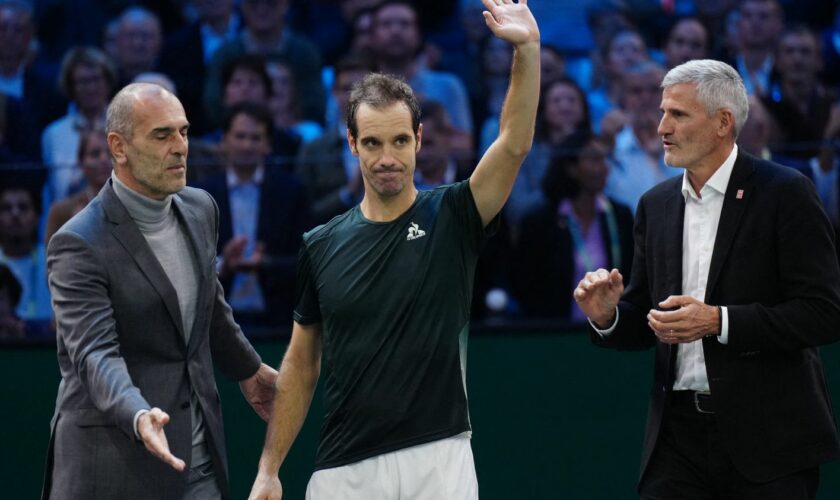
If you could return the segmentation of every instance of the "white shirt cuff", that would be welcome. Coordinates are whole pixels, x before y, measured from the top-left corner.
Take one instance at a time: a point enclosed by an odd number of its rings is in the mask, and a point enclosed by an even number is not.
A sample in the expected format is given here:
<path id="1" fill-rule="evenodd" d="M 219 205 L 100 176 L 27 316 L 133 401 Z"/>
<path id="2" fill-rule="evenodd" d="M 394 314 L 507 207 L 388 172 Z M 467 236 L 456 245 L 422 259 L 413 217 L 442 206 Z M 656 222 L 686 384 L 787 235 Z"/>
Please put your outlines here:
<path id="1" fill-rule="evenodd" d="M 728 314 L 726 306 L 720 306 L 721 322 L 721 330 L 718 340 L 721 344 L 728 345 Z"/>
<path id="2" fill-rule="evenodd" d="M 133 419 L 133 427 L 134 433 L 136 438 L 142 440 L 140 436 L 139 435 L 137 425 L 139 417 L 143 414 L 149 412 L 149 410 L 145 409 L 140 409 L 135 415 Z"/>
<path id="3" fill-rule="evenodd" d="M 615 320 L 609 328 L 603 330 L 599 328 L 593 323 L 591 319 L 587 318 L 589 322 L 592 327 L 601 337 L 605 337 L 611 335 L 617 325 L 619 314 L 617 306 L 615 309 Z"/>

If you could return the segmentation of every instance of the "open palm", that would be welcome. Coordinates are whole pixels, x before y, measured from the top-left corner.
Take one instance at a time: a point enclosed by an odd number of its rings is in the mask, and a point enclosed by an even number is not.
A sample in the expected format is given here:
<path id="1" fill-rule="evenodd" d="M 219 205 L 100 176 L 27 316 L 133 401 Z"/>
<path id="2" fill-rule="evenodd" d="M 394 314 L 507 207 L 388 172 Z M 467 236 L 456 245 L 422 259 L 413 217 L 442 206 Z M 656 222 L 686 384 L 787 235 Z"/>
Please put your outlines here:
<path id="1" fill-rule="evenodd" d="M 514 3 L 510 0 L 481 0 L 488 11 L 483 12 L 486 23 L 495 36 L 514 45 L 539 41 L 539 30 L 536 22 L 530 10 L 527 6 L 527 0 L 520 0 L 519 3 Z"/>

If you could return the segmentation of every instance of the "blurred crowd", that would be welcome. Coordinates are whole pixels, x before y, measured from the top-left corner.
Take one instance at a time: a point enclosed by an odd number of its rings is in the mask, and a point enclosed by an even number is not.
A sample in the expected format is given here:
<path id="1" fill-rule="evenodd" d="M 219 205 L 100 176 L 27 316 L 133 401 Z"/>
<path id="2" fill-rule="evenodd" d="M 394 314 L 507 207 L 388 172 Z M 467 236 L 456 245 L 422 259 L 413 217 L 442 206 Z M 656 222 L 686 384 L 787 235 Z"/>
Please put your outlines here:
<path id="1" fill-rule="evenodd" d="M 110 97 L 128 82 L 145 81 L 160 84 L 180 97 L 191 123 L 188 180 L 214 195 L 220 211 L 217 269 L 239 323 L 254 337 L 288 330 L 291 320 L 295 269 L 301 234 L 358 204 L 364 191 L 357 163 L 346 142 L 346 107 L 352 85 L 373 70 L 403 76 L 422 100 L 423 133 L 414 182 L 422 190 L 468 178 L 479 157 L 498 134 L 498 117 L 508 82 L 512 49 L 485 29 L 480 0 L 410 2 L 385 0 L 1 0 L 0 5 L 0 339 L 50 339 L 51 309 L 44 255 L 50 236 L 93 198 L 112 173 L 103 120 Z M 504 211 L 501 229 L 485 250 L 477 271 L 472 319 L 582 321 L 570 294 L 584 270 L 616 266 L 628 277 L 633 257 L 632 228 L 634 207 L 645 190 L 682 170 L 665 165 L 658 129 L 661 80 L 667 70 L 690 59 L 713 58 L 730 63 L 742 75 L 751 99 L 750 117 L 738 140 L 741 149 L 798 170 L 813 180 L 835 226 L 840 218 L 836 153 L 840 131 L 840 7 L 832 0 L 533 0 L 529 3 L 542 31 L 541 95 L 536 138 Z"/>

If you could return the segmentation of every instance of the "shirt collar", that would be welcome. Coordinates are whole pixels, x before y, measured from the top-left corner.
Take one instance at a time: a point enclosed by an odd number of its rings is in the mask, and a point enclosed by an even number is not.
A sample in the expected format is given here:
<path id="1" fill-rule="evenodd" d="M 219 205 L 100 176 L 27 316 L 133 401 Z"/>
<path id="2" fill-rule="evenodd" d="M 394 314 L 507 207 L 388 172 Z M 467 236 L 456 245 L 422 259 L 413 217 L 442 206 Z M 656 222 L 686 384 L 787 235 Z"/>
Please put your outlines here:
<path id="1" fill-rule="evenodd" d="M 722 195 L 725 194 L 737 156 L 738 148 L 736 143 L 725 161 L 709 179 L 701 189 L 701 193 L 707 186 Z M 688 178 L 687 171 L 684 171 L 681 192 L 686 202 L 689 196 L 697 198 Z"/>
<path id="2" fill-rule="evenodd" d="M 226 180 L 228 189 L 234 189 L 243 186 L 252 184 L 258 186 L 262 184 L 264 177 L 264 166 L 260 165 L 256 169 L 253 176 L 248 180 L 243 180 L 238 177 L 233 169 L 234 168 L 226 168 Z"/>

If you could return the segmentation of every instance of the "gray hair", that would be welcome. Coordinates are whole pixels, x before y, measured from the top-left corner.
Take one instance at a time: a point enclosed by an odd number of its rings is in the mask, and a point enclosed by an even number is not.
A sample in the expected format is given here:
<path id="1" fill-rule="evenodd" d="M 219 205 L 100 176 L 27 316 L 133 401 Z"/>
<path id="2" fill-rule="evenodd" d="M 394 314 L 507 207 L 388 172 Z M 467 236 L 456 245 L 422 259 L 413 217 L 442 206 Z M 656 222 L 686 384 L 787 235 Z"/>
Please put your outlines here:
<path id="1" fill-rule="evenodd" d="M 135 122 L 134 112 L 135 104 L 141 100 L 143 95 L 159 95 L 165 97 L 167 96 L 177 100 L 173 94 L 161 86 L 151 83 L 133 83 L 126 86 L 122 89 L 114 96 L 109 105 L 106 112 L 106 134 L 113 132 L 118 134 L 130 141 L 133 137 Z"/>
<path id="2" fill-rule="evenodd" d="M 736 139 L 747 119 L 749 110 L 749 103 L 746 89 L 740 76 L 733 67 L 725 63 L 715 60 L 703 59 L 705 60 L 692 60 L 675 67 L 668 72 L 664 78 L 661 85 L 663 89 L 679 84 L 695 84 L 698 101 L 704 106 L 707 116 L 711 116 L 719 110 L 726 109 L 732 112 L 734 119 L 733 133 Z"/>

